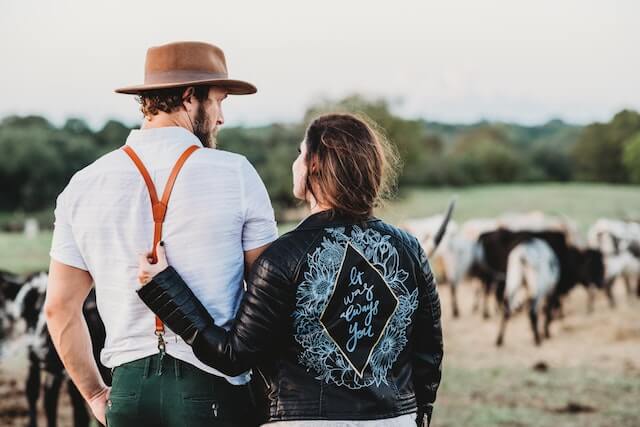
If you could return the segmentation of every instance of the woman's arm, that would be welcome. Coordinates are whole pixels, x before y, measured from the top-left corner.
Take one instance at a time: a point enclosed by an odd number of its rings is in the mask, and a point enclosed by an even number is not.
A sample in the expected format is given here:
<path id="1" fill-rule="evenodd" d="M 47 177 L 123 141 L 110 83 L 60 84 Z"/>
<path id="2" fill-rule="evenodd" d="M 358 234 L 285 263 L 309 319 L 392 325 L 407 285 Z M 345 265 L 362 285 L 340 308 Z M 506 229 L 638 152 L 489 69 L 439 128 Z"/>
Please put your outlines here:
<path id="1" fill-rule="evenodd" d="M 418 426 L 425 425 L 424 415 L 427 419 L 426 426 L 430 423 L 437 390 L 441 381 L 443 352 L 443 339 L 441 325 L 441 312 L 439 298 L 434 278 L 424 251 L 418 243 L 419 253 L 419 265 L 416 272 L 419 291 L 419 301 L 413 334 L 414 345 L 413 366 L 414 387 L 418 406 Z"/>
<path id="2" fill-rule="evenodd" d="M 172 267 L 168 267 L 156 275 L 138 291 L 139 296 L 148 307 L 157 314 L 168 327 L 192 346 L 195 355 L 204 363 L 228 375 L 237 375 L 256 365 L 265 354 L 279 347 L 278 343 L 289 331 L 290 317 L 295 301 L 295 287 L 291 284 L 287 274 L 265 254 L 255 262 L 248 278 L 247 287 L 234 321 L 229 331 L 215 325 L 214 320 L 179 275 Z M 163 255 L 158 250 L 159 264 Z"/>

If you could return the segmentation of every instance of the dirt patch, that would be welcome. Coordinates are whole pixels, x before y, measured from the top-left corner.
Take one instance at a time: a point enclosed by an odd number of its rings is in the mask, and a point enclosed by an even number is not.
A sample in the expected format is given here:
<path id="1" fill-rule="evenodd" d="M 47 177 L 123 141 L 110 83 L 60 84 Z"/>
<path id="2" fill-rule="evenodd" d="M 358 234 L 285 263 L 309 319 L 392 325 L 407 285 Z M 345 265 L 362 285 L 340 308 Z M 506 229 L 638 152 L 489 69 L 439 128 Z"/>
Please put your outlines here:
<path id="1" fill-rule="evenodd" d="M 537 372 L 544 373 L 548 372 L 549 371 L 549 367 L 548 364 L 542 361 L 541 362 L 537 362 L 537 363 L 533 365 L 532 369 Z"/>
<path id="2" fill-rule="evenodd" d="M 618 302 L 616 309 L 610 308 L 604 294 L 598 294 L 593 314 L 587 314 L 587 293 L 581 288 L 576 289 L 565 302 L 563 319 L 554 321 L 551 328 L 552 338 L 535 347 L 528 319 L 524 313 L 514 316 L 508 324 L 503 348 L 494 346 L 500 319 L 495 313 L 489 320 L 483 320 L 480 313 L 471 313 L 474 287 L 465 283 L 458 292 L 461 318 L 452 319 L 448 287 L 440 287 L 445 345 L 444 378 L 436 403 L 432 427 L 464 426 L 469 427 L 510 426 L 636 426 L 640 425 L 640 409 L 636 401 L 640 391 L 640 299 L 626 295 L 623 285 L 613 288 Z M 0 426 L 25 426 L 28 418 L 25 385 L 27 366 L 26 354 L 14 354 L 11 359 L 0 362 Z M 66 387 L 62 387 L 59 408 L 59 427 L 72 426 L 71 410 Z M 46 425 L 41 400 L 38 406 L 38 421 L 41 426 Z"/>
<path id="3" fill-rule="evenodd" d="M 551 412 L 558 413 L 570 414 L 589 413 L 596 412 L 595 408 L 591 406 L 582 404 L 575 402 L 568 402 L 564 407 L 552 409 Z"/>
<path id="4" fill-rule="evenodd" d="M 499 348 L 495 346 L 500 317 L 491 309 L 491 319 L 483 319 L 480 313 L 472 313 L 475 289 L 472 284 L 462 284 L 458 292 L 458 301 L 461 313 L 457 320 L 451 316 L 451 304 L 449 288 L 445 286 L 440 287 L 446 355 L 445 363 L 465 368 L 514 367 L 530 368 L 542 360 L 549 367 L 594 367 L 620 373 L 626 371 L 624 360 L 640 360 L 640 299 L 633 295 L 627 295 L 623 284 L 616 284 L 613 290 L 618 303 L 615 308 L 610 308 L 604 292 L 597 293 L 593 314 L 587 312 L 587 292 L 581 287 L 576 288 L 564 301 L 564 318 L 553 321 L 550 329 L 551 339 L 543 339 L 541 346 L 535 346 L 528 318 L 523 312 L 511 318 L 507 326 L 503 346 Z M 540 318 L 540 330 L 543 322 Z"/>
<path id="5" fill-rule="evenodd" d="M 631 340 L 636 342 L 640 340 L 640 328 L 618 328 L 615 332 L 613 336 L 613 341 L 624 341 Z"/>

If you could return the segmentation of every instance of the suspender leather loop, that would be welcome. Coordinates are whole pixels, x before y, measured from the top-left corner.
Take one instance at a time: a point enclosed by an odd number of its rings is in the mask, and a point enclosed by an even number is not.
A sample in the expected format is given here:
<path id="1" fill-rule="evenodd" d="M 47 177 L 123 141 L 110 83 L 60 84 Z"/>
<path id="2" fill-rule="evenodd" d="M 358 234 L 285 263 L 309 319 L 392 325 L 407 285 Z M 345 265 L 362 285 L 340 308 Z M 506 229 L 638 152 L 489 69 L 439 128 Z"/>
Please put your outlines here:
<path id="1" fill-rule="evenodd" d="M 157 263 L 157 258 L 156 247 L 162 238 L 163 223 L 166 215 L 169 200 L 177 177 L 187 159 L 200 147 L 193 145 L 186 149 L 178 159 L 171 172 L 165 186 L 161 200 L 158 199 L 156 188 L 146 168 L 141 160 L 135 152 L 130 146 L 125 145 L 122 149 L 131 159 L 143 177 L 149 193 L 154 223 L 154 234 L 152 250 L 152 263 Z M 164 332 L 164 325 L 160 319 L 156 316 L 155 323 L 155 331 L 159 338 L 159 349 L 164 353 L 164 341 L 161 339 Z"/>

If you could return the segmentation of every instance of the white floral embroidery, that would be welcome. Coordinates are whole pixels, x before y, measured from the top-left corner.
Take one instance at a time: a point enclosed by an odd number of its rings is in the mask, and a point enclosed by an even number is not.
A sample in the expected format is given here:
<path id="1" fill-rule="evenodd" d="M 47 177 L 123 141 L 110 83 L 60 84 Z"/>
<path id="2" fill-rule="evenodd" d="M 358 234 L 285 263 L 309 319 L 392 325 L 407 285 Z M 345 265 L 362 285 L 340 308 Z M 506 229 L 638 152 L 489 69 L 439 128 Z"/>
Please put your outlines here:
<path id="1" fill-rule="evenodd" d="M 343 228 L 326 229 L 329 237 L 324 237 L 319 247 L 312 253 L 308 255 L 309 270 L 304 274 L 304 281 L 298 286 L 296 308 L 293 314 L 296 341 L 300 344 L 303 350 L 299 356 L 299 363 L 317 372 L 317 379 L 354 389 L 375 385 L 388 384 L 387 377 L 389 370 L 407 343 L 406 330 L 411 321 L 411 317 L 418 305 L 418 289 L 410 293 L 404 283 L 409 275 L 405 270 L 399 268 L 400 259 L 397 250 L 390 242 L 390 236 L 381 234 L 373 229 L 363 230 L 355 225 L 348 237 Z M 330 296 L 346 247 L 347 242 L 351 243 L 380 273 L 398 299 L 398 306 L 372 353 L 368 370 L 361 378 L 344 357 L 336 344 L 326 333 L 319 320 Z"/>

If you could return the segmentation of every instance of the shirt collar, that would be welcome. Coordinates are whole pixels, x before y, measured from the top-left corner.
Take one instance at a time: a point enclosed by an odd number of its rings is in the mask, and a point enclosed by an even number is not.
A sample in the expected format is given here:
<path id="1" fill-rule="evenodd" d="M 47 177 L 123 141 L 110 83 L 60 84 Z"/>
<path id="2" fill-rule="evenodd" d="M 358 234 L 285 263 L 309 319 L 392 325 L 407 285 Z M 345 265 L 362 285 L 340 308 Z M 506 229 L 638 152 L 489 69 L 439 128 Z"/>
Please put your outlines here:
<path id="1" fill-rule="evenodd" d="M 201 141 L 192 133 L 186 129 L 181 127 L 174 126 L 172 127 L 167 127 L 144 129 L 132 129 L 128 137 L 126 143 L 134 148 L 139 145 L 145 145 L 149 143 L 163 143 L 163 142 L 175 144 L 177 142 L 186 147 L 193 145 L 197 145 L 199 147 L 203 147 Z"/>

